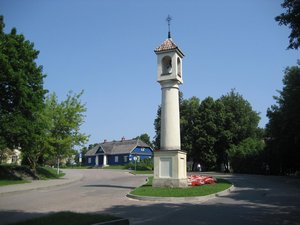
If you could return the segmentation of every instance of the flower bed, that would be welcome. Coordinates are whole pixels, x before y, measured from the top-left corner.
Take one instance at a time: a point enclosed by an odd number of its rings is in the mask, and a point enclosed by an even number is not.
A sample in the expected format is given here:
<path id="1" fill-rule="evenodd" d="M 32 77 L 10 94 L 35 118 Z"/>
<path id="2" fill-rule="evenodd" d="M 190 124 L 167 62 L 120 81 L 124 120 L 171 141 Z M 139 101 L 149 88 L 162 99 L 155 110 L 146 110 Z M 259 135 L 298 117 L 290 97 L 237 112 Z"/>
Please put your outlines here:
<path id="1" fill-rule="evenodd" d="M 196 175 L 192 175 L 188 177 L 188 185 L 191 186 L 199 186 L 207 184 L 214 184 L 218 181 L 216 179 L 210 176 L 202 176 Z"/>

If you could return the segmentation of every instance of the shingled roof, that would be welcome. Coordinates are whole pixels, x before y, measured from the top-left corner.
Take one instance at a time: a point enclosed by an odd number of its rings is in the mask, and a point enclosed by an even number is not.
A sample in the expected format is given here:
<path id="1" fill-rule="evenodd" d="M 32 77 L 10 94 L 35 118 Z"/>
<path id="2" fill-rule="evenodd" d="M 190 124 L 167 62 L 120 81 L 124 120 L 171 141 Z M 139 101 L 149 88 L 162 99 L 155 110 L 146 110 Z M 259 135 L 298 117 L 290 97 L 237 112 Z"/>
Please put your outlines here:
<path id="1" fill-rule="evenodd" d="M 154 50 L 155 53 L 163 52 L 167 51 L 174 50 L 178 51 L 182 56 L 184 56 L 183 52 L 179 49 L 179 47 L 175 44 L 171 38 L 167 38 L 161 45 Z"/>
<path id="2" fill-rule="evenodd" d="M 105 154 L 109 155 L 122 154 L 127 154 L 129 153 L 137 147 L 142 147 L 144 148 L 151 147 L 139 139 L 138 140 L 134 139 L 131 140 L 114 141 L 110 142 L 104 142 L 97 145 L 86 153 L 86 157 L 87 156 L 95 155 L 99 149 L 102 149 L 103 150 Z"/>

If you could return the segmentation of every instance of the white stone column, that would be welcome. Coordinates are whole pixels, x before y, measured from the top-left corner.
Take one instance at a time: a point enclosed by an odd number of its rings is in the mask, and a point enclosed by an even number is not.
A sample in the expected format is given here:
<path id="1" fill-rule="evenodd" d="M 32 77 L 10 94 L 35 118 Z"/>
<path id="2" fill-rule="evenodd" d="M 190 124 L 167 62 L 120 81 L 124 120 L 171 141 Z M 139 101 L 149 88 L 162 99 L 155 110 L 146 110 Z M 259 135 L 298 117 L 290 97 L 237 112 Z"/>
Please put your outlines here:
<path id="1" fill-rule="evenodd" d="M 95 166 L 98 166 L 99 164 L 99 159 L 97 154 L 95 157 Z"/>
<path id="2" fill-rule="evenodd" d="M 168 80 L 160 83 L 161 85 L 162 94 L 161 115 L 161 141 L 160 145 L 162 150 L 181 150 L 180 127 L 179 101 L 179 88 L 178 81 L 174 80 Z"/>
<path id="3" fill-rule="evenodd" d="M 103 167 L 106 166 L 107 166 L 107 157 L 104 153 L 103 158 Z"/>
<path id="4" fill-rule="evenodd" d="M 177 80 L 160 81 L 162 92 L 161 117 L 161 146 L 160 150 L 154 152 L 154 174 L 153 187 L 187 187 L 186 166 L 186 152 L 181 150 L 180 127 L 179 95 L 179 84 Z"/>

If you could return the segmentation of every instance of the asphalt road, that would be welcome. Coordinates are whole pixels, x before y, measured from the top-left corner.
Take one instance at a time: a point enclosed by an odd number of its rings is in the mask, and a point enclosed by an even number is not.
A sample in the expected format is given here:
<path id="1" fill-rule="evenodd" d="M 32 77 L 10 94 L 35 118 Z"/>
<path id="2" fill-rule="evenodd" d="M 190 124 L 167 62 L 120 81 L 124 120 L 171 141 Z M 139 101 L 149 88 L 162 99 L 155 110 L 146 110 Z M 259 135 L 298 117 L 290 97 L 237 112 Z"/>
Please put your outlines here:
<path id="1" fill-rule="evenodd" d="M 130 219 L 130 224 L 156 225 L 165 224 L 197 224 L 201 225 L 220 224 L 228 224 L 232 225 L 237 224 L 268 224 L 277 225 L 300 224 L 300 179 L 296 178 L 265 176 L 245 175 L 217 175 L 223 176 L 230 180 L 234 183 L 235 187 L 234 191 L 227 195 L 197 202 L 174 203 L 142 201 L 132 200 L 125 197 L 127 193 L 135 187 L 141 185 L 145 180 L 146 176 L 134 176 L 124 171 L 98 170 L 74 170 L 65 172 L 78 173 L 83 173 L 83 178 L 79 181 L 66 185 L 35 190 L 18 192 L 0 196 L 0 224 L 7 224 L 28 218 L 40 216 L 50 212 L 61 211 L 107 213 Z"/>

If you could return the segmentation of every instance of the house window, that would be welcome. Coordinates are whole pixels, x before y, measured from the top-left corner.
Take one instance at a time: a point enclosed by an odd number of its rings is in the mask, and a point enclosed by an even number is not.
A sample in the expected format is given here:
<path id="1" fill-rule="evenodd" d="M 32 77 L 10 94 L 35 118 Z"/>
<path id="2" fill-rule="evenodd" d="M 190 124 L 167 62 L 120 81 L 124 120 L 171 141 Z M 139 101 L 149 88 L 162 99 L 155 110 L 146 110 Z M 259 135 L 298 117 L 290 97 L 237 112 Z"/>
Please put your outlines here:
<path id="1" fill-rule="evenodd" d="M 89 156 L 88 161 L 89 165 L 91 162 L 91 158 Z"/>
<path id="2" fill-rule="evenodd" d="M 145 148 L 141 148 L 141 151 L 144 152 L 145 150 Z"/>
<path id="3" fill-rule="evenodd" d="M 115 156 L 115 162 L 117 163 L 119 160 L 118 156 Z"/>
<path id="4" fill-rule="evenodd" d="M 124 161 L 125 163 L 128 162 L 128 156 L 124 156 Z"/>

